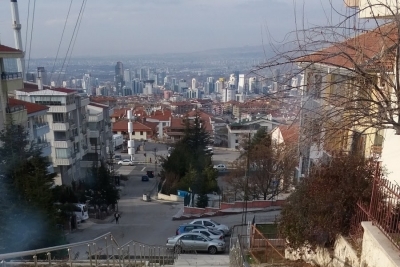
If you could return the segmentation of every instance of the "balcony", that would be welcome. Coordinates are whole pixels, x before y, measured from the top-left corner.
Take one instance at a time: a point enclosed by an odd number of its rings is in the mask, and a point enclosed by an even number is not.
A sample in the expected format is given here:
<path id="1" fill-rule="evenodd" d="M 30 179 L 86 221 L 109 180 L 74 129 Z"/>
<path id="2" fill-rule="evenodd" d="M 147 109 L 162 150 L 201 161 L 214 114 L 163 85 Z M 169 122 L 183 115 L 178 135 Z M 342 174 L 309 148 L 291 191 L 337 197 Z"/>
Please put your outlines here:
<path id="1" fill-rule="evenodd" d="M 1 80 L 9 80 L 22 79 L 22 72 L 2 72 L 1 75 Z"/>
<path id="2" fill-rule="evenodd" d="M 37 123 L 33 125 L 33 130 L 34 136 L 35 138 L 43 136 L 48 133 L 49 133 L 50 130 L 49 125 L 46 121 L 45 123 Z"/>
<path id="3" fill-rule="evenodd" d="M 68 122 L 53 122 L 51 126 L 51 129 L 54 131 L 68 131 L 70 128 L 70 126 Z"/>
<path id="4" fill-rule="evenodd" d="M 103 117 L 103 113 L 100 113 L 96 114 L 90 114 L 89 117 L 88 121 L 91 122 L 99 122 L 103 120 L 104 119 Z"/>
<path id="5" fill-rule="evenodd" d="M 63 105 L 49 106 L 49 113 L 66 113 L 76 109 L 76 105 L 74 102 L 73 104 L 65 105 Z"/>
<path id="6" fill-rule="evenodd" d="M 52 143 L 48 142 L 37 143 L 38 148 L 40 148 L 42 153 L 40 154 L 44 157 L 47 157 L 51 155 L 51 144 Z"/>
<path id="7" fill-rule="evenodd" d="M 97 130 L 89 130 L 89 136 L 87 137 L 92 138 L 99 138 L 100 134 L 101 133 Z"/>
<path id="8" fill-rule="evenodd" d="M 57 166 L 61 165 L 62 166 L 68 166 L 73 164 L 74 163 L 74 159 L 70 158 L 65 159 L 63 158 L 57 158 L 55 159 L 54 160 L 54 164 Z"/>
<path id="9" fill-rule="evenodd" d="M 53 146 L 56 148 L 71 148 L 72 146 L 72 142 L 69 140 L 61 140 L 63 141 L 57 140 L 59 141 L 54 141 Z"/>
<path id="10" fill-rule="evenodd" d="M 14 121 L 13 122 L 16 124 L 21 124 L 25 125 L 25 124 L 27 121 L 27 112 L 24 105 L 14 105 L 12 106 L 7 106 L 5 110 L 6 112 L 6 117 L 8 122 Z"/>

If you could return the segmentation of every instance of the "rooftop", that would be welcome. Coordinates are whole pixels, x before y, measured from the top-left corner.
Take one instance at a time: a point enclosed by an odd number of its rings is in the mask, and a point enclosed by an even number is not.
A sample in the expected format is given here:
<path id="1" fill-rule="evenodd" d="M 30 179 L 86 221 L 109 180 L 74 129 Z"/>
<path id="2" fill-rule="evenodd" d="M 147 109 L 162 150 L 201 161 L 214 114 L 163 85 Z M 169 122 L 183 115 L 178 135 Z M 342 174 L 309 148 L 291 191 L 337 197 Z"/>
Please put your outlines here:
<path id="1" fill-rule="evenodd" d="M 28 102 L 12 98 L 9 98 L 8 101 L 9 106 L 16 106 L 21 105 L 25 106 L 26 110 L 27 110 L 27 114 L 33 114 L 37 112 L 44 111 L 49 109 L 49 107 L 42 105 Z"/>

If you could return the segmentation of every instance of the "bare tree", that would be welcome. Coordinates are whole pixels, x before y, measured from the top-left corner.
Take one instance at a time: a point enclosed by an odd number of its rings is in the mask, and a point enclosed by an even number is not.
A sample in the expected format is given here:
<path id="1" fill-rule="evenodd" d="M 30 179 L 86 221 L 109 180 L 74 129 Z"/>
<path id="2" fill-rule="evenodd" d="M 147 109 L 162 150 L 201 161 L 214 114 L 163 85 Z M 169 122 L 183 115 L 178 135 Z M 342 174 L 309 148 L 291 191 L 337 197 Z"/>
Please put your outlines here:
<path id="1" fill-rule="evenodd" d="M 354 9 L 346 14 L 338 14 L 343 19 L 335 24 L 300 28 L 288 35 L 287 42 L 279 47 L 272 45 L 277 55 L 255 69 L 254 73 L 267 79 L 266 72 L 279 68 L 285 74 L 278 81 L 278 90 L 271 95 L 277 99 L 281 99 L 287 91 L 297 89 L 301 98 L 301 112 L 298 117 L 301 124 L 300 153 L 309 156 L 312 151 L 324 151 L 329 156 L 341 151 L 360 153 L 367 157 L 376 156 L 382 143 L 383 131 L 387 129 L 394 129 L 396 134 L 400 134 L 400 78 L 399 74 L 400 54 L 400 17 L 397 10 L 389 0 L 376 0 L 359 9 Z M 359 15 L 377 7 L 385 9 L 390 16 L 384 19 L 372 12 L 369 21 L 358 19 Z M 296 86 L 292 86 L 288 83 L 294 78 L 301 77 L 301 82 Z"/>
<path id="2" fill-rule="evenodd" d="M 288 189 L 293 184 L 294 172 L 296 166 L 297 166 L 295 146 L 288 144 L 278 143 L 271 139 L 270 135 L 266 135 L 257 143 L 250 146 L 235 163 L 236 168 L 231 174 L 226 177 L 226 181 L 234 191 L 242 193 L 244 197 L 249 199 L 251 195 L 253 199 L 259 199 L 260 196 L 265 200 L 272 199 Z"/>

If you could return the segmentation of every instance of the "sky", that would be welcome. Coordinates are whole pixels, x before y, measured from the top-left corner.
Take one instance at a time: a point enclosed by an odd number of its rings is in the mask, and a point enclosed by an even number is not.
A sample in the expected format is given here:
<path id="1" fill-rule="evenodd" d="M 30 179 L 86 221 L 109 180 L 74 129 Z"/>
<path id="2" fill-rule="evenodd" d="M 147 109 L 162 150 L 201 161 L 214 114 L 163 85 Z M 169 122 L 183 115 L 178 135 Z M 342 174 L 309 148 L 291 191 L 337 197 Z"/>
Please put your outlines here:
<path id="1" fill-rule="evenodd" d="M 75 45 L 72 51 L 74 57 L 90 56 L 137 55 L 167 53 L 193 52 L 214 49 L 249 46 L 259 46 L 272 40 L 280 42 L 288 32 L 294 31 L 299 23 L 304 18 L 307 25 L 326 25 L 332 17 L 334 21 L 339 18 L 330 7 L 330 1 L 339 11 L 344 12 L 345 8 L 343 0 L 87 0 Z M 71 8 L 59 54 L 63 56 L 67 51 L 83 0 L 20 0 L 18 1 L 22 33 L 23 44 L 28 56 L 30 46 L 31 58 L 55 58 L 70 4 L 72 2 Z M 11 27 L 11 10 L 9 1 L 0 1 L 0 43 L 14 47 L 13 31 Z M 33 5 L 36 1 L 33 28 L 32 32 Z M 30 5 L 29 23 L 27 25 L 29 1 Z"/>

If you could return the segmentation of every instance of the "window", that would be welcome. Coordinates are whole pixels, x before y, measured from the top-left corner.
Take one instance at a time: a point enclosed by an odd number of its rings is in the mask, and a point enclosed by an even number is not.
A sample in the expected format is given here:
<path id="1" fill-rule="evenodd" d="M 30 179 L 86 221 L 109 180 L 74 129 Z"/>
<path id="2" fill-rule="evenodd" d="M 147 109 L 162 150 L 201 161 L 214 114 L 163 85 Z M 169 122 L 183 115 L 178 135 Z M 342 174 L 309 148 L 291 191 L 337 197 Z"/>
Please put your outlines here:
<path id="1" fill-rule="evenodd" d="M 210 234 L 206 231 L 200 231 L 200 233 L 206 236 L 210 236 Z"/>
<path id="2" fill-rule="evenodd" d="M 140 135 L 143 135 L 143 131 L 140 131 Z"/>
<path id="3" fill-rule="evenodd" d="M 192 240 L 192 237 L 194 236 L 190 235 L 183 235 L 181 238 L 181 240 Z"/>
<path id="4" fill-rule="evenodd" d="M 185 229 L 185 231 L 189 232 L 190 231 L 191 231 L 196 227 L 192 226 L 187 226 Z"/>
<path id="5" fill-rule="evenodd" d="M 65 159 L 69 158 L 71 154 L 69 149 L 58 149 L 57 147 L 56 152 L 56 158 Z"/>
<path id="6" fill-rule="evenodd" d="M 53 122 L 56 123 L 62 123 L 66 122 L 64 115 L 66 114 L 62 113 L 54 113 L 52 114 L 53 118 Z"/>
<path id="7" fill-rule="evenodd" d="M 214 226 L 214 224 L 212 224 L 212 223 L 208 221 L 204 221 L 204 225 L 208 227 L 210 226 Z"/>
<path id="8" fill-rule="evenodd" d="M 192 224 L 200 225 L 203 223 L 201 221 L 197 221 Z"/>
<path id="9" fill-rule="evenodd" d="M 204 238 L 198 235 L 194 235 L 196 236 L 193 236 L 195 241 L 199 241 L 203 242 L 206 241 Z"/>
<path id="10" fill-rule="evenodd" d="M 236 138 L 235 143 L 238 143 L 240 141 L 237 139 Z"/>

